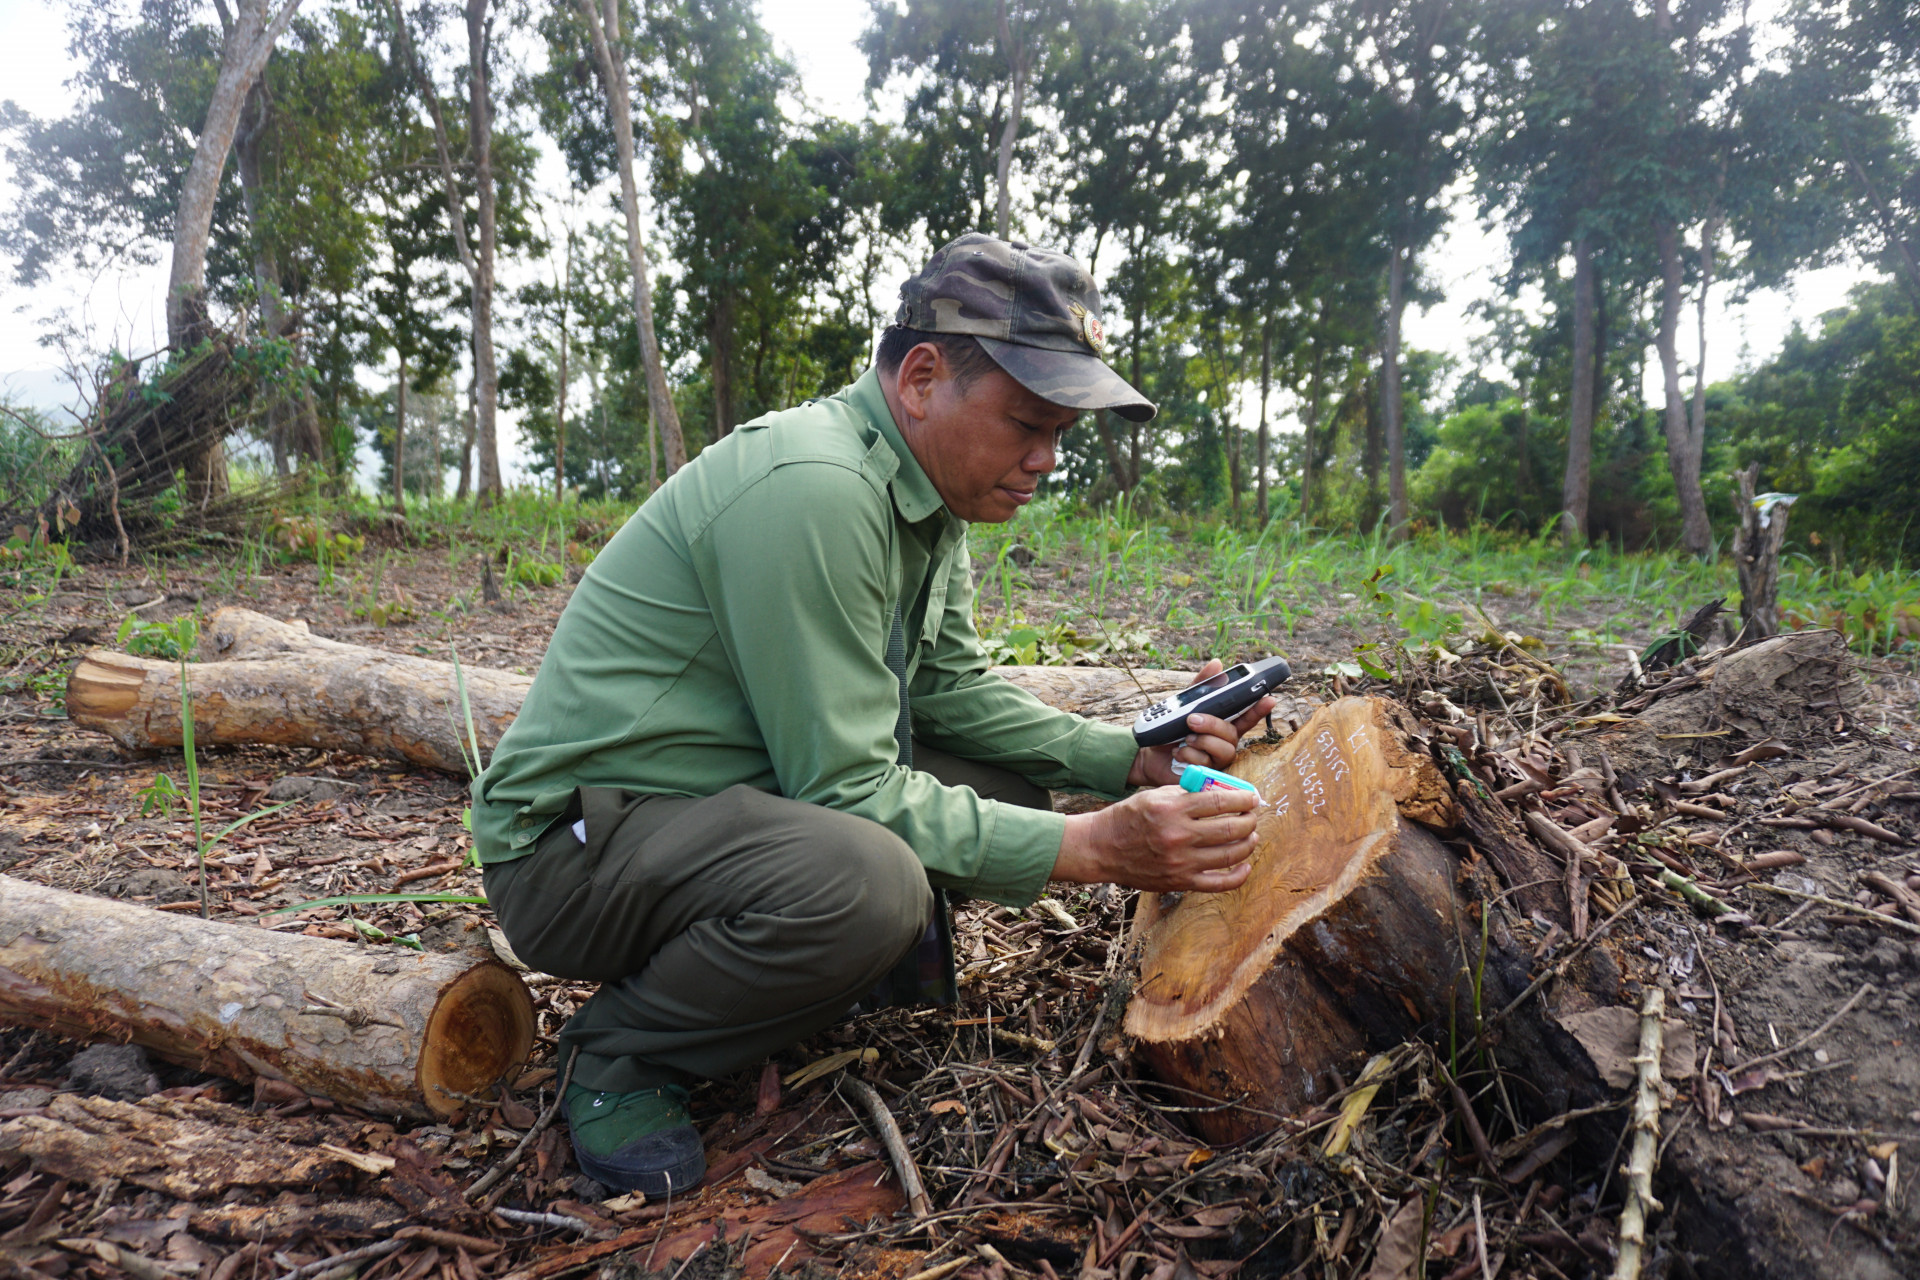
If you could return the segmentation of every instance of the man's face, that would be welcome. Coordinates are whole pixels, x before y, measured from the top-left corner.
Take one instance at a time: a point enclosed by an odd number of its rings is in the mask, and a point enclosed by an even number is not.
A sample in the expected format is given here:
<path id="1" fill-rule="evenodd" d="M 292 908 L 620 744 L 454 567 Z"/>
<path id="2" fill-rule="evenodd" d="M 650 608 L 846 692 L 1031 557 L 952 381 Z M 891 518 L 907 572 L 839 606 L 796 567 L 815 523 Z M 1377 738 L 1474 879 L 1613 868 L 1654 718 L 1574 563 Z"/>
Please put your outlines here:
<path id="1" fill-rule="evenodd" d="M 960 389 L 937 346 L 925 343 L 909 351 L 894 378 L 882 378 L 904 438 L 951 514 L 970 522 L 997 523 L 1011 519 L 1033 496 L 1040 479 L 1054 468 L 1059 437 L 1073 422 L 1078 412 L 1041 399 L 996 367 Z"/>

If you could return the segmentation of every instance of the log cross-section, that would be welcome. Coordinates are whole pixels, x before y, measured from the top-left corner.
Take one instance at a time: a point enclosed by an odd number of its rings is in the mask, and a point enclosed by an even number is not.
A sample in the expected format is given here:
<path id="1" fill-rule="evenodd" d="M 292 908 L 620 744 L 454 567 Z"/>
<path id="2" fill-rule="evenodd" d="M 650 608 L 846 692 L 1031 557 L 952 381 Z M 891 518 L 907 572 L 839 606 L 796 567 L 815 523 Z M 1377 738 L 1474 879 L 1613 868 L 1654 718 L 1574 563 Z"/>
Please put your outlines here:
<path id="1" fill-rule="evenodd" d="M 534 1038 L 533 1002 L 518 975 L 496 960 L 393 949 L 374 952 L 355 944 L 185 917 L 0 876 L 0 1021 L 82 1039 L 132 1040 L 171 1060 L 241 1081 L 265 1075 L 380 1115 L 445 1116 L 463 1105 L 460 1095 L 484 1093 L 524 1061 Z"/>
<path id="2" fill-rule="evenodd" d="M 1458 818 L 1450 790 L 1399 707 L 1380 699 L 1346 698 L 1318 711 L 1284 744 L 1243 751 L 1233 771 L 1256 785 L 1263 799 L 1252 873 L 1245 885 L 1228 893 L 1142 898 L 1142 967 L 1124 1025 L 1158 1076 L 1198 1094 L 1240 1105 L 1199 1117 L 1195 1126 L 1214 1140 L 1233 1141 L 1272 1127 L 1274 1117 L 1300 1111 L 1328 1094 L 1362 1051 L 1444 1025 L 1467 986 L 1459 938 L 1479 932 L 1462 922 L 1454 859 L 1427 827 L 1449 828 Z"/>

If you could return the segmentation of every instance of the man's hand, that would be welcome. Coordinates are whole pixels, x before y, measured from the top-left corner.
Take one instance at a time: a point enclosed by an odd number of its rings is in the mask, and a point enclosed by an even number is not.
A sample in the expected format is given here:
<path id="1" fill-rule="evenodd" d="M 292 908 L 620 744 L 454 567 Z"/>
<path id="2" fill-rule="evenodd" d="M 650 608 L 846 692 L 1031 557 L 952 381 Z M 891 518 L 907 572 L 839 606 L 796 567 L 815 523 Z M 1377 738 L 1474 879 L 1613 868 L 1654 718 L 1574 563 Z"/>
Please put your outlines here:
<path id="1" fill-rule="evenodd" d="M 1125 781 L 1129 787 L 1164 786 L 1178 782 L 1172 766 L 1174 760 L 1225 770 L 1237 754 L 1240 737 L 1260 722 L 1277 705 L 1274 697 L 1266 696 L 1231 722 L 1205 713 L 1188 716 L 1189 734 L 1184 740 L 1161 747 L 1141 748 Z M 1219 659 L 1212 659 L 1204 666 L 1195 678 L 1196 683 L 1220 673 L 1225 668 Z"/>
<path id="2" fill-rule="evenodd" d="M 1238 887 L 1249 875 L 1258 798 L 1250 791 L 1220 788 L 1190 794 L 1174 786 L 1142 790 L 1100 812 L 1070 816 L 1051 879 L 1079 883 L 1116 883 L 1126 887 L 1163 892 L 1185 890 L 1216 892 Z"/>

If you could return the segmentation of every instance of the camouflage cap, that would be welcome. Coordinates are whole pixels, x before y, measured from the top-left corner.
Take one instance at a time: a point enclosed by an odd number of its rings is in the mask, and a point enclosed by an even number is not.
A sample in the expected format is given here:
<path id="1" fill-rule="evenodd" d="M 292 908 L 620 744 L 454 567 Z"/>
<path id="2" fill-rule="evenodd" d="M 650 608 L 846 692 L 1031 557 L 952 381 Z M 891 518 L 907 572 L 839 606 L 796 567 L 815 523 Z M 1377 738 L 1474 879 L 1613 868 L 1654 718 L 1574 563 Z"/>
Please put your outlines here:
<path id="1" fill-rule="evenodd" d="M 1054 404 L 1081 410 L 1110 409 L 1131 421 L 1146 421 L 1155 415 L 1156 407 L 1116 373 L 1103 359 L 1107 343 L 1100 315 L 1100 296 L 1088 272 L 1069 256 L 980 233 L 967 233 L 937 251 L 920 273 L 903 283 L 896 324 L 927 332 L 974 335 L 990 356 L 1021 385 Z"/>

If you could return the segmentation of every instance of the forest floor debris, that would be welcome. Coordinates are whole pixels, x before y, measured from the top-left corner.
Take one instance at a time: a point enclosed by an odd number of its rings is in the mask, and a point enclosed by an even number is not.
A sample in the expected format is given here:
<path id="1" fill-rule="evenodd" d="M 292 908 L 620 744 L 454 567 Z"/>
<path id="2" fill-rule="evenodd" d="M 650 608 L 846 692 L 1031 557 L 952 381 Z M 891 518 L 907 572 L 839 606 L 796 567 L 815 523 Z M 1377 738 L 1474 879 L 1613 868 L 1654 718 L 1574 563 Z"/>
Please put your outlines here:
<path id="1" fill-rule="evenodd" d="M 1242 1148 L 1214 1150 L 1188 1136 L 1183 1120 L 1222 1101 L 1185 1095 L 1136 1074 L 1117 1028 L 1126 997 L 1128 893 L 1098 889 L 1020 912 L 974 905 L 961 912 L 962 1003 L 851 1019 L 780 1056 L 775 1071 L 711 1082 L 693 1095 L 712 1165 L 708 1183 L 681 1203 L 612 1195 L 574 1171 L 563 1127 L 537 1128 L 561 1083 L 552 1036 L 591 987 L 534 975 L 540 1038 L 530 1065 L 499 1097 L 434 1124 L 395 1124 L 265 1080 L 252 1089 L 157 1062 L 158 1091 L 124 1102 L 74 1061 L 82 1046 L 28 1031 L 0 1031 L 0 1257 L 22 1274 L 251 1277 L 356 1273 L 370 1280 L 591 1275 L 690 1279 L 820 1273 L 975 1280 L 1183 1280 L 1197 1276 L 1580 1276 L 1612 1272 L 1626 1153 L 1588 1152 L 1581 1134 L 1622 1134 L 1626 1107 L 1524 1126 L 1510 1096 L 1527 1081 L 1491 1068 L 1474 1043 L 1449 1053 L 1413 1043 L 1384 1051 L 1323 1106 Z M 1678 1096 L 1662 1119 L 1645 1275 L 1904 1275 L 1920 1267 L 1920 1206 L 1908 1185 L 1920 1154 L 1919 939 L 1905 933 L 1920 890 L 1920 780 L 1911 670 L 1876 660 L 1828 706 L 1733 706 L 1747 726 L 1673 704 L 1716 693 L 1710 662 L 1690 657 L 1601 702 L 1625 659 L 1582 681 L 1552 646 L 1531 647 L 1492 629 L 1456 655 L 1423 651 L 1381 683 L 1339 667 L 1301 682 L 1323 696 L 1363 688 L 1392 693 L 1427 717 L 1474 804 L 1461 839 L 1519 886 L 1531 866 L 1549 882 L 1511 893 L 1536 941 L 1540 999 L 1602 990 L 1585 1015 L 1635 1010 L 1658 987 L 1671 1020 L 1661 1067 Z M 453 639 L 464 662 L 532 670 L 567 593 L 545 588 L 383 627 L 316 593 L 315 566 L 264 566 L 241 590 L 170 562 L 167 581 L 97 565 L 3 628 L 15 654 L 0 755 L 0 859 L 11 876 L 168 907 L 198 900 L 189 837 L 151 799 L 169 758 L 129 759 L 52 713 L 53 673 L 83 646 L 110 641 L 132 593 L 151 592 L 162 613 L 235 603 L 313 622 L 316 632 L 438 657 Z M 455 779 L 340 753 L 225 747 L 205 754 L 209 817 L 228 819 L 283 798 L 292 805 L 229 837 L 210 864 L 217 916 L 238 923 L 299 901 L 352 892 L 476 893 Z M 362 944 L 493 951 L 487 917 L 462 903 L 310 908 L 275 925 Z M 467 565 L 392 568 L 374 602 L 453 600 L 469 590 Z M 857 1081 L 873 1092 L 924 1183 L 928 1212 L 912 1215 Z M 139 1154 L 212 1131 L 241 1153 L 230 1159 L 142 1167 Z M 1334 664 L 1379 636 L 1331 627 L 1300 665 Z M 79 1138 L 112 1124 L 144 1136 L 105 1155 Z M 1667 875 L 1727 909 L 1709 917 L 1661 884 Z"/>

